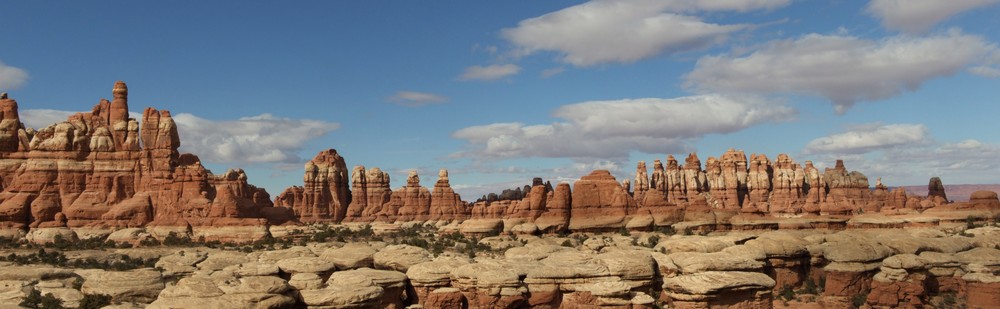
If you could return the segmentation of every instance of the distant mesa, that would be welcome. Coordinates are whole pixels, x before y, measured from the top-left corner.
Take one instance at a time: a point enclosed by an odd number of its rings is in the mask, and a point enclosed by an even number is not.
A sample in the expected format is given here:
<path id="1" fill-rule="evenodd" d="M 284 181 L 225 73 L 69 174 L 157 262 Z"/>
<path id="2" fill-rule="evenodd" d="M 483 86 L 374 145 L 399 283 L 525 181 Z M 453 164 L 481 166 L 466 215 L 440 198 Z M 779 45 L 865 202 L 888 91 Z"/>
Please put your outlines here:
<path id="1" fill-rule="evenodd" d="M 391 189 L 389 174 L 376 167 L 356 166 L 349 170 L 346 160 L 334 148 L 322 151 L 304 165 L 303 185 L 286 188 L 272 200 L 266 191 L 248 183 L 246 174 L 237 168 L 216 176 L 204 167 L 196 155 L 178 153 L 182 141 L 169 111 L 146 108 L 141 119 L 129 118 L 128 86 L 120 81 L 114 84 L 111 101 L 102 98 L 90 112 L 78 113 L 61 122 L 37 130 L 25 127 L 18 113 L 18 103 L 3 94 L 0 105 L 0 237 L 21 238 L 34 230 L 53 229 L 74 237 L 103 237 L 122 228 L 144 227 L 156 236 L 177 232 L 195 239 L 243 242 L 269 237 L 275 227 L 316 223 L 379 223 L 391 228 L 395 223 L 416 222 L 437 225 L 440 230 L 471 234 L 512 233 L 532 234 L 571 231 L 651 230 L 668 227 L 702 231 L 817 228 L 892 227 L 960 222 L 969 217 L 991 218 L 1000 212 L 1000 202 L 993 191 L 972 192 L 968 202 L 950 202 L 941 178 L 931 178 L 926 195 L 915 195 L 902 188 L 889 189 L 878 180 L 873 189 L 868 177 L 858 171 L 849 171 L 839 159 L 832 168 L 817 169 L 810 160 L 800 164 L 784 153 L 773 158 L 732 149 L 704 161 L 693 152 L 678 161 L 674 156 L 653 160 L 651 169 L 641 160 L 632 179 L 619 180 L 605 170 L 594 171 L 574 183 L 551 183 L 535 177 L 529 184 L 482 197 L 469 204 L 452 189 L 447 169 L 440 170 L 436 179 L 423 179 L 414 171 L 408 175 L 405 186 Z"/>

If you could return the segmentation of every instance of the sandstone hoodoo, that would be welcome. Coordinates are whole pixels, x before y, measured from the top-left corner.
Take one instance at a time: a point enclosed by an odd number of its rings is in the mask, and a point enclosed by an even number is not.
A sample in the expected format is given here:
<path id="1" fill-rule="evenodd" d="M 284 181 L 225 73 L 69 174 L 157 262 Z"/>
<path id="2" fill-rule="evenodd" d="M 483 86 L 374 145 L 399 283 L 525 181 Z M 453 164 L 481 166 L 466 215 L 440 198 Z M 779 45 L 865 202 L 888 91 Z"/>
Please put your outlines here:
<path id="1" fill-rule="evenodd" d="M 969 217 L 983 220 L 996 214 L 1000 205 L 994 192 L 977 192 L 969 202 L 950 203 L 939 178 L 931 178 L 928 197 L 911 196 L 901 189 L 891 191 L 879 181 L 872 190 L 867 176 L 847 169 L 842 161 L 820 172 L 809 160 L 802 166 L 783 153 L 773 159 L 732 149 L 703 163 L 696 153 L 687 154 L 682 164 L 672 156 L 653 162 L 651 171 L 640 161 L 634 177 L 620 181 L 607 171 L 595 171 L 573 183 L 552 184 L 536 177 L 530 184 L 486 196 L 470 205 L 454 191 L 447 169 L 440 170 L 432 187 L 424 187 L 416 170 L 410 173 L 403 188 L 391 189 L 389 174 L 377 168 L 358 166 L 349 171 L 345 158 L 332 149 L 322 151 L 304 165 L 303 185 L 288 188 L 271 201 L 267 192 L 248 183 L 246 173 L 237 168 L 218 175 L 206 170 L 196 155 L 179 153 L 181 138 L 169 111 L 145 108 L 141 119 L 129 118 L 128 88 L 124 82 L 114 83 L 112 100 L 100 100 L 90 112 L 76 113 L 64 121 L 37 130 L 23 126 L 16 101 L 4 95 L 0 100 L 0 227 L 3 237 L 23 238 L 33 229 L 33 237 L 45 242 L 43 235 L 62 235 L 69 238 L 103 237 L 118 229 L 144 227 L 156 238 L 174 232 L 199 240 L 248 241 L 269 236 L 270 226 L 286 224 L 360 222 L 431 222 L 450 230 L 473 234 L 501 232 L 531 234 L 567 231 L 648 230 L 669 226 L 702 230 L 805 228 L 816 227 L 888 227 L 935 224 L 941 220 L 959 222 Z M 875 215 L 911 217 L 884 219 Z"/>
<path id="2" fill-rule="evenodd" d="M 330 149 L 321 152 L 305 166 L 306 171 L 305 186 L 288 188 L 275 199 L 276 206 L 290 208 L 302 223 L 322 222 L 375 222 L 446 220 L 455 220 L 467 218 L 470 212 L 466 204 L 456 192 L 451 188 L 447 170 L 441 169 L 432 191 L 420 185 L 420 178 L 416 171 L 410 171 L 405 187 L 395 190 L 390 189 L 388 173 L 382 171 L 376 167 L 366 172 L 364 166 L 355 167 L 350 179 L 347 175 L 344 159 L 337 154 L 336 150 Z M 332 160 L 326 158 L 334 158 L 331 163 L 318 163 Z M 348 187 L 348 178 L 353 186 Z M 318 169 L 321 173 L 312 172 Z"/>
<path id="3" fill-rule="evenodd" d="M 967 202 L 949 202 L 940 178 L 930 179 L 927 196 L 913 195 L 848 169 L 842 160 L 822 170 L 809 161 L 800 164 L 787 155 L 748 154 L 734 148 L 704 161 L 694 152 L 679 162 L 674 156 L 638 163 L 634 176 L 619 180 L 608 170 L 595 170 L 575 181 L 554 184 L 539 178 L 467 204 L 454 190 L 449 172 L 441 168 L 434 180 L 410 170 L 402 187 L 391 189 L 390 174 L 377 167 L 348 169 L 347 160 L 332 148 L 321 151 L 304 165 L 303 185 L 288 188 L 272 200 L 267 192 L 248 183 L 247 174 L 239 168 L 213 175 L 194 154 L 181 154 L 179 130 L 169 111 L 146 108 L 140 119 L 128 118 L 128 87 L 120 81 L 113 88 L 113 101 L 101 100 L 90 112 L 78 113 L 61 122 L 36 130 L 24 126 L 15 100 L 0 94 L 0 239 L 0 246 L 16 253 L 0 255 L 0 304 L 17 303 L 43 292 L 71 307 L 84 303 L 85 294 L 105 294 L 112 300 L 153 308 L 201 307 L 270 308 L 607 308 L 760 308 L 808 306 L 823 308 L 961 306 L 994 309 L 1000 290 L 1000 201 L 995 191 L 975 191 Z M 36 249 L 38 244 L 55 251 L 74 246 L 65 256 Z"/>
<path id="4" fill-rule="evenodd" d="M 634 177 L 620 182 L 609 171 L 597 170 L 572 184 L 562 183 L 555 186 L 537 177 L 528 185 L 485 195 L 473 203 L 465 203 L 453 190 L 446 170 L 441 170 L 432 190 L 422 186 L 417 172 L 410 172 L 402 189 L 389 189 L 389 175 L 377 168 L 367 170 L 362 166 L 356 167 L 348 178 L 343 158 L 331 149 L 321 152 L 305 166 L 306 186 L 289 188 L 276 199 L 276 206 L 291 208 L 301 222 L 432 222 L 468 234 L 503 232 L 522 234 L 550 233 L 564 231 L 650 230 L 668 226 L 706 231 L 735 229 L 742 230 L 793 228 L 844 228 L 850 225 L 861 227 L 922 226 L 936 221 L 932 219 L 881 219 L 877 216 L 919 216 L 929 209 L 947 210 L 950 214 L 945 220 L 957 221 L 971 215 L 980 218 L 992 217 L 999 209 L 987 193 L 978 194 L 971 202 L 952 203 L 942 198 L 944 187 L 931 182 L 933 196 L 912 196 L 899 189 L 892 192 L 879 180 L 872 190 L 867 176 L 857 171 L 849 171 L 841 160 L 822 171 L 808 161 L 802 166 L 785 154 L 779 154 L 773 161 L 764 154 L 747 154 L 731 148 L 719 157 L 709 157 L 703 169 L 697 153 L 688 154 L 682 166 L 673 156 L 654 161 L 651 173 L 644 162 L 639 162 Z"/>
<path id="5" fill-rule="evenodd" d="M 67 228 L 104 236 L 116 229 L 148 226 L 152 229 L 176 230 L 210 239 L 231 240 L 263 237 L 267 232 L 265 228 L 269 216 L 280 222 L 286 210 L 275 208 L 264 190 L 248 184 L 243 170 L 231 170 L 221 175 L 214 175 L 203 167 L 195 155 L 178 153 L 181 140 L 169 111 L 146 108 L 141 121 L 128 117 L 128 87 L 120 81 L 114 84 L 112 101 L 102 99 L 91 111 L 72 115 L 66 121 L 35 130 L 24 126 L 18 114 L 18 102 L 6 97 L 0 100 L 2 115 L 0 125 L 0 159 L 4 160 L 0 172 L 3 188 L 0 194 L 0 228 L 8 230 L 4 234 L 15 234 L 26 229 Z"/>
<path id="6" fill-rule="evenodd" d="M 305 165 L 304 187 L 290 187 L 280 194 L 276 199 L 277 206 L 284 206 L 292 209 L 296 215 L 304 222 L 338 222 L 344 219 L 347 213 L 351 199 L 348 174 L 344 158 L 339 155 L 336 150 L 330 149 L 318 154 Z"/>
<path id="7" fill-rule="evenodd" d="M 584 230 L 617 229 L 624 226 L 624 221 L 630 213 L 635 211 L 635 201 L 607 170 L 597 170 L 575 182 L 572 195 L 572 202 L 570 216 L 570 229 Z"/>

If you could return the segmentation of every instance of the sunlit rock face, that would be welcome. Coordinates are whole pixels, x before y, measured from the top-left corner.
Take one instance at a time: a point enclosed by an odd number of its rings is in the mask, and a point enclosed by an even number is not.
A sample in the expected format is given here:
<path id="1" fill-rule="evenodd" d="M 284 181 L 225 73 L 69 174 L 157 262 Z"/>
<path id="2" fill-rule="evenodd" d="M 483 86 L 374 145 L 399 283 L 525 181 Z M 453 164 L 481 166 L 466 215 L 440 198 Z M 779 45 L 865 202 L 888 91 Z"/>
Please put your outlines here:
<path id="1" fill-rule="evenodd" d="M 114 84 L 112 101 L 102 99 L 91 111 L 72 115 L 66 121 L 38 129 L 26 128 L 20 120 L 17 102 L 4 96 L 0 101 L 0 175 L 4 189 L 0 194 L 0 226 L 8 229 L 62 227 L 112 230 L 122 228 L 144 226 L 180 227 L 189 231 L 194 227 L 213 227 L 237 229 L 241 227 L 264 227 L 269 219 L 279 222 L 289 218 L 283 210 L 273 208 L 269 196 L 264 190 L 248 184 L 243 170 L 231 170 L 221 175 L 213 174 L 202 166 L 197 156 L 177 152 L 181 143 L 176 124 L 169 111 L 150 108 L 144 109 L 141 120 L 129 118 L 128 89 L 123 81 Z M 267 233 L 258 231 L 257 237 Z M 229 237 L 219 233 L 220 239 Z"/>

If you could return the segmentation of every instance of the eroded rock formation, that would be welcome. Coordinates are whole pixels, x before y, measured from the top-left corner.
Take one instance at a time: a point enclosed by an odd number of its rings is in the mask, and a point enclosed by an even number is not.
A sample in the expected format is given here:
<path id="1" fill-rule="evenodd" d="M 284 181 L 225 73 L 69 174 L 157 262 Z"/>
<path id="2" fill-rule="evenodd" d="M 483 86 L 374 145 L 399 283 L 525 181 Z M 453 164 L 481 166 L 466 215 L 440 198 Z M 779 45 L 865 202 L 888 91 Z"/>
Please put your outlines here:
<path id="1" fill-rule="evenodd" d="M 251 238 L 264 236 L 269 218 L 277 224 L 290 219 L 283 210 L 274 208 L 266 191 L 247 183 L 246 174 L 241 170 L 231 170 L 216 176 L 203 167 L 196 155 L 179 153 L 180 139 L 176 125 L 169 111 L 146 108 L 141 121 L 128 117 L 128 87 L 120 81 L 114 84 L 112 101 L 102 99 L 91 111 L 72 115 L 66 121 L 35 130 L 25 127 L 20 121 L 17 102 L 4 96 L 0 101 L 0 155 L 3 190 L 0 194 L 0 227 L 10 229 L 67 227 L 87 230 L 93 233 L 109 233 L 115 229 L 144 226 L 156 226 L 199 234 L 209 239 Z M 216 228 L 214 232 L 204 228 Z"/>
<path id="2" fill-rule="evenodd" d="M 311 160 L 305 164 L 304 186 L 288 188 L 277 197 L 277 206 L 290 207 L 302 222 L 339 222 L 345 218 L 351 201 L 350 189 L 348 183 L 349 179 L 344 158 L 339 155 L 336 150 L 328 149 L 319 153 Z"/>
<path id="3" fill-rule="evenodd" d="M 344 159 L 333 148 L 321 152 L 305 165 L 304 186 L 294 186 L 288 188 L 275 199 L 275 206 L 292 209 L 301 222 L 346 222 L 454 220 L 468 218 L 470 211 L 461 198 L 451 187 L 447 170 L 443 169 L 439 171 L 438 178 L 432 190 L 420 185 L 420 178 L 416 171 L 410 171 L 405 187 L 395 190 L 391 190 L 389 174 L 376 167 L 366 171 L 365 166 L 356 166 L 349 177 Z"/>
<path id="4" fill-rule="evenodd" d="M 928 197 L 910 195 L 901 189 L 892 189 L 877 181 L 873 190 L 866 175 L 846 169 L 842 160 L 822 171 L 806 160 L 802 166 L 783 153 L 773 157 L 730 149 L 718 157 L 708 157 L 704 166 L 696 153 L 687 154 L 682 164 L 671 155 L 663 161 L 654 159 L 651 170 L 640 161 L 634 176 L 620 181 L 605 170 L 595 171 L 572 184 L 560 183 L 555 186 L 536 177 L 531 184 L 488 195 L 469 205 L 454 190 L 447 170 L 441 169 L 432 187 L 423 187 L 415 170 L 409 174 L 403 187 L 391 190 L 389 174 L 377 168 L 358 166 L 349 171 L 345 159 L 334 149 L 322 150 L 304 166 L 303 185 L 288 188 L 271 201 L 267 191 L 248 184 L 246 173 L 236 168 L 217 176 L 206 169 L 195 155 L 178 153 L 181 143 L 176 124 L 168 111 L 146 108 L 141 119 L 128 118 L 128 87 L 120 81 L 112 88 L 113 100 L 102 100 L 89 112 L 73 114 L 66 121 L 35 130 L 22 125 L 16 100 L 0 95 L 0 237 L 25 237 L 31 229 L 59 229 L 31 234 L 44 242 L 49 234 L 83 238 L 120 229 L 149 226 L 154 237 L 174 232 L 197 238 L 228 240 L 265 237 L 269 226 L 290 223 L 382 222 L 392 224 L 407 222 L 432 222 L 446 230 L 475 234 L 509 233 L 524 234 L 551 233 L 564 231 L 649 230 L 670 227 L 691 231 L 920 226 L 994 217 L 1000 209 L 995 192 L 976 192 L 969 202 L 949 203 L 939 178 L 931 178 Z"/>

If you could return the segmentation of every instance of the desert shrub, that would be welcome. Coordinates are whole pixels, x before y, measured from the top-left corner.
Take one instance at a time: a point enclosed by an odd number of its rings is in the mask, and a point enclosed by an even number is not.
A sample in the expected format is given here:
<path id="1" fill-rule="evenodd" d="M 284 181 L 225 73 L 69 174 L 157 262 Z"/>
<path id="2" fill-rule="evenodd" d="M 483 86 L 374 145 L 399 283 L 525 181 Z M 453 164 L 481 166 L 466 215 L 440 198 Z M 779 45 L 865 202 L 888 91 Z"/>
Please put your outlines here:
<path id="1" fill-rule="evenodd" d="M 658 232 L 659 232 L 668 236 L 670 236 L 676 234 L 676 233 L 675 229 L 671 226 L 667 225 L 668 226 L 662 226 L 658 228 Z"/>
<path id="2" fill-rule="evenodd" d="M 144 247 L 160 246 L 161 242 L 157 239 L 153 237 L 148 237 L 140 241 L 140 245 Z"/>
<path id="3" fill-rule="evenodd" d="M 12 253 L 6 256 L 0 256 L 0 261 L 8 261 L 19 265 L 42 264 L 46 264 L 59 267 L 65 267 L 91 269 L 115 270 L 120 271 L 140 268 L 151 267 L 158 261 L 158 258 L 143 259 L 141 258 L 133 258 L 127 255 L 118 255 L 109 260 L 99 261 L 93 258 L 68 260 L 62 252 L 56 251 L 48 252 L 42 247 L 38 252 L 26 255 L 19 255 Z"/>
<path id="4" fill-rule="evenodd" d="M 820 292 L 818 289 L 818 287 L 814 281 L 810 277 L 804 284 L 804 286 L 800 293 L 807 294 L 819 294 Z"/>
<path id="5" fill-rule="evenodd" d="M 858 293 L 860 294 L 855 294 L 851 299 L 852 308 L 861 308 L 865 303 L 867 299 L 867 293 Z"/>
<path id="6" fill-rule="evenodd" d="M 778 295 L 786 301 L 787 301 L 791 300 L 795 298 L 795 293 L 791 286 L 787 285 L 784 285 Z"/>
<path id="7" fill-rule="evenodd" d="M 942 295 L 942 296 L 939 307 L 944 308 L 953 308 L 957 307 L 957 300 L 956 296 L 954 292 L 950 292 Z"/>
<path id="8" fill-rule="evenodd" d="M 84 294 L 83 300 L 81 298 L 79 309 L 97 309 L 102 308 L 106 306 L 111 305 L 112 297 L 108 295 L 102 294 Z"/>
<path id="9" fill-rule="evenodd" d="M 50 293 L 47 293 L 43 296 L 39 291 L 32 289 L 27 296 L 26 295 L 18 305 L 22 307 L 40 309 L 63 309 L 62 300 L 55 297 Z"/>
<path id="10" fill-rule="evenodd" d="M 648 237 L 646 246 L 650 248 L 652 248 L 656 246 L 659 243 L 660 239 L 658 236 L 654 235 Z"/>
<path id="11" fill-rule="evenodd" d="M 426 249 L 430 248 L 430 244 L 426 239 L 414 237 L 409 238 L 403 239 L 402 244 L 404 244 L 422 248 Z"/>
<path id="12" fill-rule="evenodd" d="M 162 242 L 163 245 L 168 246 L 190 246 L 192 243 L 191 239 L 187 236 L 182 237 L 178 236 L 175 232 L 171 231 L 167 235 Z"/>
<path id="13" fill-rule="evenodd" d="M 559 229 L 556 234 L 560 237 L 566 237 L 570 235 L 571 234 L 569 230 L 564 228 L 563 229 Z M 1000 218 L 999 216 L 998 218 Z"/>

